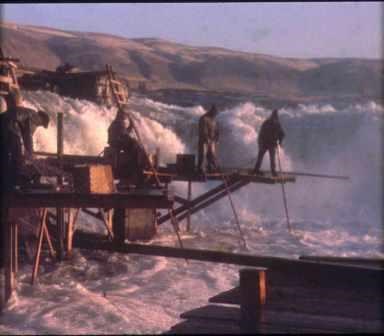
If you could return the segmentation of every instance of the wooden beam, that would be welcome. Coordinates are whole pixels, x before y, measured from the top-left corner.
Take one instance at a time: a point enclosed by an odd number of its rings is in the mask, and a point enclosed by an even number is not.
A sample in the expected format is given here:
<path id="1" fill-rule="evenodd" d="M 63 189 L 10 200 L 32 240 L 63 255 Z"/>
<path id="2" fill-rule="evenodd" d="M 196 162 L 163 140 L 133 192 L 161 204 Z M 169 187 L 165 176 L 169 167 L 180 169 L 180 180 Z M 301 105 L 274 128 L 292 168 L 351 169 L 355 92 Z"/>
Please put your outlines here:
<path id="1" fill-rule="evenodd" d="M 191 216 L 190 207 L 187 212 L 187 220 L 186 231 L 189 232 L 190 232 L 191 228 Z M 192 198 L 192 183 L 190 179 L 188 182 L 188 193 L 187 191 L 188 202 L 191 202 Z"/>
<path id="2" fill-rule="evenodd" d="M 109 162 L 106 158 L 98 156 L 83 155 L 67 154 L 62 154 L 61 159 L 62 164 L 66 167 L 67 166 L 72 166 L 82 164 L 104 164 Z M 58 164 L 57 153 L 53 153 L 36 151 L 35 150 L 34 154 L 40 156 L 46 156 L 46 162 L 52 165 L 56 165 Z"/>
<path id="3" fill-rule="evenodd" d="M 23 192 L 8 194 L 5 200 L 6 204 L 11 208 L 17 208 L 34 207 L 39 208 L 44 207 L 55 208 L 59 207 L 64 208 L 147 208 L 161 208 L 168 209 L 173 203 L 173 197 L 164 190 L 154 190 L 147 193 L 134 192 L 119 192 L 108 194 L 95 194 L 75 192 L 54 192 L 50 191 L 32 192 Z"/>
<path id="4" fill-rule="evenodd" d="M 175 202 L 177 202 L 181 204 L 186 205 L 188 206 L 190 203 L 190 201 L 179 196 L 175 195 L 174 198 Z"/>
<path id="5" fill-rule="evenodd" d="M 124 243 L 115 245 L 108 241 L 102 236 L 94 234 L 88 234 L 81 232 L 77 232 L 74 241 L 74 246 L 80 248 L 111 251 L 117 252 L 159 256 L 197 260 L 209 262 L 232 264 L 256 267 L 267 267 L 269 274 L 273 274 L 274 278 L 279 272 L 279 277 L 285 281 L 284 278 L 287 274 L 297 284 L 305 283 L 311 286 L 316 286 L 320 284 L 324 287 L 349 289 L 359 287 L 363 281 L 366 288 L 370 288 L 377 293 L 382 293 L 382 282 L 384 279 L 384 271 L 376 268 L 368 267 L 361 267 L 323 263 L 276 257 L 264 256 L 258 256 L 246 254 L 237 254 L 208 250 L 202 250 L 149 245 L 131 244 Z"/>
<path id="6" fill-rule="evenodd" d="M 177 218 L 180 222 L 182 220 L 190 214 L 190 215 L 195 213 L 199 211 L 200 210 L 205 208 L 228 195 L 227 190 L 225 190 L 218 193 L 213 197 L 210 198 L 194 207 L 190 208 L 186 211 L 178 216 Z M 250 182 L 248 181 L 240 181 L 234 184 L 233 184 L 228 187 L 228 191 L 231 193 L 235 191 L 248 184 Z"/>
<path id="7" fill-rule="evenodd" d="M 114 209 L 110 209 L 107 211 L 105 212 L 101 207 L 100 211 L 102 218 L 102 220 L 107 230 L 109 239 L 113 240 L 113 230 L 112 217 L 111 213 L 113 210 Z"/>
<path id="8" fill-rule="evenodd" d="M 71 256 L 72 255 L 73 235 L 75 228 L 75 218 L 74 220 L 75 214 L 70 207 L 68 210 L 68 221 L 67 225 L 66 244 L 66 252 L 67 256 Z M 77 214 L 80 209 L 74 209 L 76 212 Z"/>
<path id="9" fill-rule="evenodd" d="M 16 222 L 12 222 L 12 226 L 11 231 L 12 229 L 13 250 L 13 265 L 12 265 L 15 277 L 15 281 L 16 283 L 16 278 L 18 271 L 18 254 L 19 250 L 18 237 L 18 223 Z"/>
<path id="10" fill-rule="evenodd" d="M 377 258 L 355 257 L 348 257 L 328 256 L 300 256 L 299 259 L 302 260 L 308 260 L 318 262 L 328 262 L 342 264 L 353 265 L 370 266 L 374 267 L 383 268 L 384 270 L 384 258 Z"/>
<path id="11" fill-rule="evenodd" d="M 4 284 L 4 303 L 6 303 L 10 298 L 15 287 L 15 282 L 14 261 L 15 255 L 14 251 L 15 247 L 14 243 L 15 243 L 14 239 L 13 224 L 11 221 L 6 221 L 4 227 L 5 225 L 5 243 L 4 266 L 4 277 L 5 275 Z"/>
<path id="12" fill-rule="evenodd" d="M 65 234 L 66 232 L 64 216 L 64 211 L 63 207 L 58 206 L 56 209 L 56 215 L 57 237 L 57 243 L 58 259 L 61 260 L 64 258 L 65 248 Z M 62 167 L 61 162 L 61 158 L 63 154 L 64 148 L 64 144 L 63 121 L 63 113 L 59 112 L 57 115 L 57 157 L 60 170 Z M 57 189 L 61 190 L 63 186 L 63 177 L 59 175 L 57 178 Z"/>
<path id="13" fill-rule="evenodd" d="M 32 275 L 31 284 L 33 285 L 36 279 L 38 271 L 40 260 L 40 256 L 42 248 L 43 241 L 44 235 L 44 228 L 46 224 L 47 211 L 46 207 L 42 212 L 39 229 L 38 240 L 36 248 Z"/>
<path id="14" fill-rule="evenodd" d="M 190 202 L 189 201 L 189 205 L 183 205 L 175 209 L 174 210 L 174 215 L 177 216 L 183 212 L 205 200 L 212 196 L 213 196 L 221 191 L 225 190 L 226 187 L 224 183 L 221 183 L 221 184 L 199 196 L 194 199 Z M 158 219 L 158 223 L 159 225 L 169 220 L 171 215 L 167 214 L 162 216 Z M 234 178 L 232 178 L 228 180 L 228 185 L 230 186 L 238 181 L 238 179 Z"/>

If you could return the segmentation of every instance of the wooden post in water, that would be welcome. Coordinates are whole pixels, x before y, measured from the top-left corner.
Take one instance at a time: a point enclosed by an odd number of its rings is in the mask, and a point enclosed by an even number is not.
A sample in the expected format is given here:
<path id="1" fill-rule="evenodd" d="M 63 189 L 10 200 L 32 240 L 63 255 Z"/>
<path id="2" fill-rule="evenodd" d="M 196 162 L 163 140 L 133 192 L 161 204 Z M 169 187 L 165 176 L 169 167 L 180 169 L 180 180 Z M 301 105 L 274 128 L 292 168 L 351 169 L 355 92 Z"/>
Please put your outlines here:
<path id="1" fill-rule="evenodd" d="M 0 271 L 1 269 L 0 276 L 0 312 L 2 311 L 5 303 L 5 272 L 6 262 L 5 264 L 6 256 L 6 228 L 5 230 L 6 224 L 6 215 L 7 209 L 4 208 L 1 203 L 0 214 L 0 224 L 1 234 L 0 238 L 1 242 L 0 249 Z"/>
<path id="2" fill-rule="evenodd" d="M 64 256 L 64 252 L 65 246 L 64 241 L 66 230 L 65 231 L 64 208 L 56 208 L 56 212 L 57 236 L 58 246 L 57 250 L 58 254 L 58 260 L 62 260 Z M 59 162 L 62 157 L 63 153 L 63 113 L 59 112 L 57 115 L 57 155 Z M 63 185 L 63 180 L 62 176 L 57 176 L 57 187 L 60 191 Z"/>
<path id="3" fill-rule="evenodd" d="M 242 333 L 254 333 L 260 331 L 260 323 L 263 319 L 263 306 L 266 300 L 266 268 L 245 268 L 240 270 L 240 326 Z"/>
<path id="4" fill-rule="evenodd" d="M 191 180 L 188 180 L 188 199 L 189 203 L 191 201 L 192 193 L 192 184 Z M 191 216 L 190 207 L 188 211 L 187 222 L 187 232 L 190 232 L 191 228 Z"/>
<path id="5" fill-rule="evenodd" d="M 18 237 L 17 224 L 13 220 L 9 220 L 9 209 L 2 209 L 2 220 L 1 224 L 2 228 L 2 243 L 1 260 L 2 274 L 3 278 L 1 280 L 1 311 L 11 296 L 16 284 L 16 276 L 18 265 Z"/>

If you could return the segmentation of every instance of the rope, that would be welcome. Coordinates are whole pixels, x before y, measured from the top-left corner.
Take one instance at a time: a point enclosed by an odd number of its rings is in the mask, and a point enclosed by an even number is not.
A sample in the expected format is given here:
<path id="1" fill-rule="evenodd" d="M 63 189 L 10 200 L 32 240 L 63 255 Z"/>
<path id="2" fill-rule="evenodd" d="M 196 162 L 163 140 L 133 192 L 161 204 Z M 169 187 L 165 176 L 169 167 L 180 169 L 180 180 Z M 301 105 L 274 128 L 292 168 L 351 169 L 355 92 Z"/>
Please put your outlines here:
<path id="1" fill-rule="evenodd" d="M 234 215 L 235 221 L 236 224 L 239 231 L 240 235 L 243 245 L 244 248 L 248 249 L 248 248 L 243 232 L 242 232 L 237 213 L 229 190 L 227 181 L 225 176 L 222 172 L 217 163 L 216 159 L 214 159 L 214 164 L 217 170 L 220 174 L 223 180 L 228 198 L 230 202 L 231 207 Z"/>
<path id="2" fill-rule="evenodd" d="M 284 184 L 284 183 L 281 179 L 281 183 L 283 198 L 283 200 L 285 211 L 287 221 L 288 229 L 290 233 L 292 232 L 290 224 L 290 221 L 288 211 L 286 195 Z M 277 147 L 278 161 L 279 166 L 280 174 L 282 174 L 282 169 L 280 157 L 280 146 L 278 143 Z"/>
<path id="3" fill-rule="evenodd" d="M 177 236 L 180 247 L 180 248 L 184 249 L 180 235 L 179 235 L 177 222 L 175 216 L 173 214 L 173 210 L 174 209 L 170 208 L 168 210 L 172 225 L 174 229 L 176 236 Z M 186 257 L 185 260 L 188 264 L 188 260 Z"/>

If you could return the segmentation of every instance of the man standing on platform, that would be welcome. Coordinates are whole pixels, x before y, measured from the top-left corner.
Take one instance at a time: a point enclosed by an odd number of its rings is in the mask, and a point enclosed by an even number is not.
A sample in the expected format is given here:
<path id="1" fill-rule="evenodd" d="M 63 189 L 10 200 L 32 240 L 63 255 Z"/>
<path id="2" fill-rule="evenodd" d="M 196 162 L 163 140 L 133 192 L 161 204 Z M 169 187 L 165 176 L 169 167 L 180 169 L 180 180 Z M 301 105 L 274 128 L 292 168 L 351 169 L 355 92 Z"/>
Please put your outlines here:
<path id="1" fill-rule="evenodd" d="M 259 151 L 258 154 L 257 161 L 254 168 L 254 173 L 261 175 L 260 168 L 264 155 L 268 150 L 270 158 L 271 171 L 273 176 L 277 176 L 276 170 L 275 155 L 277 146 L 281 144 L 285 134 L 281 126 L 278 115 L 278 110 L 273 110 L 271 116 L 262 123 L 258 138 Z"/>
<path id="2" fill-rule="evenodd" d="M 216 146 L 218 142 L 219 136 L 219 132 L 216 120 L 215 119 L 218 113 L 216 106 L 212 105 L 209 111 L 202 116 L 199 120 L 199 129 L 198 152 L 198 170 L 200 173 L 204 173 L 203 164 L 204 159 L 206 159 L 206 164 L 207 172 L 213 172 L 218 169 L 217 165 Z"/>
<path id="3" fill-rule="evenodd" d="M 145 182 L 144 169 L 148 168 L 148 161 L 144 150 L 137 140 L 133 137 L 133 126 L 124 109 L 119 109 L 115 118 L 108 129 L 108 143 L 109 145 L 117 156 L 117 166 L 118 168 L 117 175 L 130 177 L 132 183 L 141 186 Z M 119 160 L 119 152 L 123 152 L 124 156 L 124 161 Z"/>
<path id="4" fill-rule="evenodd" d="M 9 175 L 5 182 L 11 189 L 17 182 L 26 183 L 31 179 L 35 179 L 40 177 L 36 169 L 30 169 L 27 175 L 27 170 L 23 169 L 26 166 L 27 160 L 33 158 L 33 136 L 38 126 L 48 127 L 49 121 L 49 117 L 47 113 L 43 111 L 36 111 L 22 106 L 21 97 L 19 91 L 11 91 L 4 99 L 6 103 L 6 110 L 1 117 L 2 147 L 2 161 Z"/>

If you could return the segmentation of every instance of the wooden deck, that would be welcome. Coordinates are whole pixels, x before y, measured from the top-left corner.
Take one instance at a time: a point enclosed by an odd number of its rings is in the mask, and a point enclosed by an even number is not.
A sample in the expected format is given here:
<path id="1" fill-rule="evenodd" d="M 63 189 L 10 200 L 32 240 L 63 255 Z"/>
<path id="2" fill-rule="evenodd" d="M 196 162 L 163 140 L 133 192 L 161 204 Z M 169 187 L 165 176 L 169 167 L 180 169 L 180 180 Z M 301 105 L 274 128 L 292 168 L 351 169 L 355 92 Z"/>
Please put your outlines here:
<path id="1" fill-rule="evenodd" d="M 247 254 L 235 254 L 215 251 L 124 243 L 116 245 L 94 234 L 79 233 L 74 243 L 76 247 L 136 254 L 160 256 L 219 263 L 226 263 L 259 268 L 266 267 L 266 300 L 262 308 L 262 319 L 256 326 L 259 333 L 348 333 L 353 332 L 372 333 L 384 333 L 383 308 L 384 298 L 382 286 L 384 275 L 383 260 L 367 260 L 359 259 L 360 267 L 346 258 L 338 258 L 338 263 L 251 255 Z M 242 299 L 241 286 L 237 286 L 208 299 L 207 305 L 180 314 L 183 321 L 173 326 L 165 334 L 240 334 L 245 332 L 240 323 Z M 255 295 L 254 291 L 249 291 L 249 298 Z"/>
<path id="2" fill-rule="evenodd" d="M 367 267 L 362 266 L 354 268 L 355 275 L 360 281 L 351 286 L 342 287 L 345 280 L 340 281 L 338 277 L 333 278 L 334 288 L 320 281 L 314 286 L 305 273 L 300 272 L 300 268 L 295 272 L 280 272 L 272 269 L 266 280 L 266 301 L 261 310 L 261 315 L 259 323 L 255 324 L 255 330 L 260 333 L 290 333 L 294 334 L 313 333 L 384 333 L 383 307 L 384 297 L 381 288 L 381 281 L 376 282 L 376 286 L 364 282 L 364 277 L 360 278 L 360 271 L 365 272 Z M 209 304 L 183 313 L 179 316 L 184 320 L 171 328 L 165 334 L 237 334 L 246 333 L 241 326 L 241 290 L 238 286 L 209 299 Z M 382 278 L 383 269 L 376 268 Z M 343 260 L 343 265 L 348 264 L 348 260 Z M 340 271 L 343 272 L 343 266 L 340 264 Z"/>

